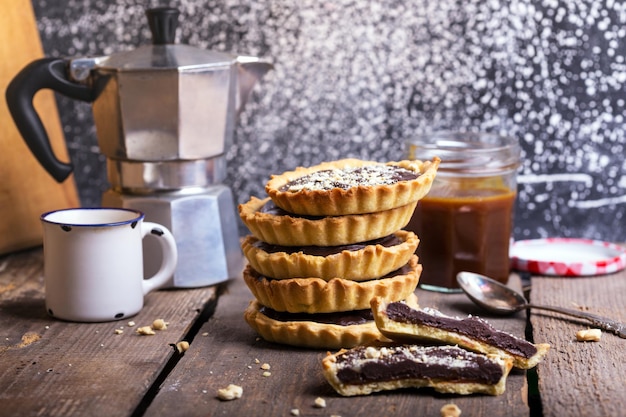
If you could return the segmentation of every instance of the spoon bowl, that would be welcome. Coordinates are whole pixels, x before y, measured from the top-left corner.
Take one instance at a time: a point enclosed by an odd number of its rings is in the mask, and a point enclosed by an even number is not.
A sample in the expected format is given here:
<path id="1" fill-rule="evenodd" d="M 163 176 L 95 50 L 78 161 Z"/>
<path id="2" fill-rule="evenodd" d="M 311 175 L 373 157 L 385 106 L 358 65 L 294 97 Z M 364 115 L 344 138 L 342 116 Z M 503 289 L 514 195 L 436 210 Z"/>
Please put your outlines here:
<path id="1" fill-rule="evenodd" d="M 506 315 L 512 314 L 521 310 L 528 304 L 524 296 L 503 284 L 495 280 L 479 274 L 464 271 L 457 274 L 457 281 L 460 287 L 473 302 L 484 309 L 495 314 Z"/>

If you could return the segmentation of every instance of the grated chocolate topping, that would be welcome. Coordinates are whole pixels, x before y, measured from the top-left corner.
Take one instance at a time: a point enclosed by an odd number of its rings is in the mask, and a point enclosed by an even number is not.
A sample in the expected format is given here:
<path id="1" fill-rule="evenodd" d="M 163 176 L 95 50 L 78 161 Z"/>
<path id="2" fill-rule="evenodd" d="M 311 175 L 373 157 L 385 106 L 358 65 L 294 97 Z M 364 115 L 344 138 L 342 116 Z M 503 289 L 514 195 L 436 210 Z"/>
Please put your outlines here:
<path id="1" fill-rule="evenodd" d="M 408 181 L 416 179 L 419 174 L 407 169 L 391 165 L 370 165 L 359 167 L 349 167 L 341 169 L 331 169 L 318 171 L 304 176 L 291 181 L 281 187 L 279 191 L 290 192 L 296 192 L 304 190 L 313 190 L 328 191 L 335 188 L 346 189 L 359 186 L 391 185 L 403 181 Z"/>

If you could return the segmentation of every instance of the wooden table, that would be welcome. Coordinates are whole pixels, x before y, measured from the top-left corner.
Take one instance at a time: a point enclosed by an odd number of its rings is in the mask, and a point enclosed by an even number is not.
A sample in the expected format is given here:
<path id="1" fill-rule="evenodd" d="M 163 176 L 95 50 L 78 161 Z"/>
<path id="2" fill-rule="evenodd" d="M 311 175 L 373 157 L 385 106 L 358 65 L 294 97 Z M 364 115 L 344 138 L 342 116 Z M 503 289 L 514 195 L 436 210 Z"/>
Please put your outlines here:
<path id="1" fill-rule="evenodd" d="M 587 324 L 562 319 L 551 313 L 532 312 L 529 322 L 523 312 L 507 319 L 482 315 L 496 327 L 520 336 L 531 326 L 528 336 L 553 346 L 546 359 L 533 371 L 513 371 L 508 379 L 506 392 L 500 396 L 457 396 L 437 394 L 428 390 L 406 390 L 349 398 L 338 396 L 323 378 L 320 362 L 326 352 L 271 344 L 259 339 L 243 320 L 242 313 L 252 296 L 240 278 L 215 288 L 159 291 L 148 295 L 144 309 L 133 319 L 135 326 L 130 328 L 128 321 L 93 324 L 68 323 L 55 320 L 45 315 L 41 249 L 35 249 L 0 257 L 0 416 L 291 416 L 294 409 L 298 409 L 301 416 L 438 416 L 440 408 L 447 403 L 456 403 L 466 416 L 592 416 L 623 415 L 626 405 L 623 389 L 626 382 L 626 367 L 623 356 L 626 340 L 604 333 L 601 342 L 575 342 L 575 333 Z M 626 322 L 626 271 L 609 276 L 579 279 L 535 277 L 531 280 L 533 301 L 550 304 L 575 305 Z M 461 294 L 445 295 L 417 289 L 420 305 L 436 307 L 447 313 L 461 315 L 481 313 Z M 169 327 L 153 336 L 141 336 L 135 333 L 136 326 L 148 325 L 159 317 L 169 322 Z M 243 386 L 243 397 L 233 401 L 219 401 L 215 392 L 231 383 Z M 171 346 L 182 340 L 190 341 L 190 349 L 181 355 Z M 317 397 L 326 399 L 326 408 L 313 407 Z M 520 288 L 519 276 L 512 274 L 510 285 Z M 260 366 L 269 363 L 271 375 L 265 377 Z"/>

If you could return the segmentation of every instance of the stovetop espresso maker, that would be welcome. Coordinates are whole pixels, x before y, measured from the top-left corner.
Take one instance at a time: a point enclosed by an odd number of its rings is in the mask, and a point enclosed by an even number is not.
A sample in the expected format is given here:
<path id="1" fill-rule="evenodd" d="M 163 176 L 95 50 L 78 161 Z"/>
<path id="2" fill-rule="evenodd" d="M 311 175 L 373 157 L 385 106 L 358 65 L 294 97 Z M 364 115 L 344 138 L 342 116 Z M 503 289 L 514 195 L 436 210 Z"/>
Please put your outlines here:
<path id="1" fill-rule="evenodd" d="M 170 228 L 175 237 L 179 253 L 179 263 L 170 287 L 188 288 L 204 286 L 222 282 L 240 273 L 243 262 L 239 241 L 236 212 L 231 191 L 223 182 L 226 171 L 225 153 L 231 143 L 236 119 L 254 85 L 273 66 L 254 57 L 236 56 L 174 43 L 179 11 L 170 7 L 146 10 L 154 44 L 102 57 L 67 59 L 44 58 L 27 65 L 11 82 L 5 93 L 9 109 L 22 136 L 42 166 L 60 183 L 72 172 L 72 165 L 56 159 L 46 132 L 32 104 L 33 97 L 38 90 L 48 88 L 72 98 L 93 103 L 93 111 L 100 151 L 107 157 L 107 175 L 111 188 L 102 195 L 102 206 L 135 208 L 144 212 L 147 220 L 161 223 Z M 145 274 L 149 275 L 158 269 L 161 261 L 157 243 L 147 239 L 144 255 Z"/>

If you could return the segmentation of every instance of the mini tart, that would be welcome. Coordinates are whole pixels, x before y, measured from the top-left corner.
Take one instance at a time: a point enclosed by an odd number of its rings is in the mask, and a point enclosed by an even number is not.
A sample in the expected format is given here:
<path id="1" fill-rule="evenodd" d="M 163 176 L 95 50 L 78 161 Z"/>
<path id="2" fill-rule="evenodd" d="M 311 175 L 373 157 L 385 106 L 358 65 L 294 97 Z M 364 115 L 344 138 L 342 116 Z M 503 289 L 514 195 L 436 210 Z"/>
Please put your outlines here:
<path id="1" fill-rule="evenodd" d="M 279 320 L 264 314 L 266 308 L 257 300 L 252 300 L 244 312 L 244 318 L 251 328 L 257 332 L 266 341 L 294 346 L 318 349 L 334 349 L 349 348 L 360 345 L 377 342 L 391 342 L 379 332 L 371 315 L 371 309 L 352 312 L 346 312 L 346 316 L 356 316 L 362 318 L 359 323 L 347 325 L 335 324 L 315 321 L 316 315 L 310 315 L 310 321 L 300 315 L 294 315 L 293 321 L 287 318 Z M 416 298 L 413 294 L 407 302 L 414 306 L 418 303 Z"/>
<path id="2" fill-rule="evenodd" d="M 476 393 L 499 395 L 505 392 L 507 377 L 511 369 L 511 361 L 494 355 L 489 356 L 467 351 L 456 346 L 384 345 L 382 346 L 358 346 L 349 350 L 343 349 L 335 354 L 328 354 L 322 361 L 323 372 L 327 381 L 339 394 L 346 396 L 367 395 L 375 392 L 393 390 L 403 388 L 417 388 L 428 387 L 442 393 L 467 395 Z"/>
<path id="3" fill-rule="evenodd" d="M 252 300 L 244 313 L 244 318 L 251 328 L 257 332 L 266 341 L 294 346 L 318 349 L 333 349 L 348 348 L 380 340 L 387 340 L 378 330 L 373 320 L 361 324 L 345 325 L 330 324 L 312 321 L 281 321 L 270 318 L 262 312 L 263 306 L 256 300 Z"/>
<path id="4" fill-rule="evenodd" d="M 418 238 L 413 232 L 401 230 L 392 234 L 401 242 L 392 246 L 386 246 L 382 244 L 370 244 L 356 250 L 342 249 L 343 245 L 332 250 L 328 249 L 329 255 L 323 256 L 308 254 L 301 251 L 295 252 L 277 251 L 267 252 L 257 245 L 263 242 L 252 236 L 247 236 L 242 243 L 243 252 L 253 269 L 261 274 L 274 279 L 285 279 L 307 277 L 311 278 L 315 277 L 328 281 L 339 276 L 345 280 L 364 281 L 384 276 L 406 264 L 414 254 L 419 242 Z M 291 247 L 278 247 L 286 250 Z"/>
<path id="5" fill-rule="evenodd" d="M 270 198 L 260 199 L 252 197 L 247 203 L 239 205 L 239 213 L 243 222 L 257 239 L 272 244 L 286 246 L 336 246 L 368 241 L 383 237 L 403 228 L 408 224 L 414 212 L 417 202 L 389 210 L 367 214 L 312 218 L 307 218 L 287 213 L 278 215 L 260 210 L 264 205 L 271 202 Z"/>
<path id="6" fill-rule="evenodd" d="M 355 159 L 344 159 L 332 162 L 326 162 L 309 168 L 299 167 L 279 175 L 273 175 L 265 188 L 267 193 L 276 205 L 289 212 L 303 215 L 324 216 L 337 216 L 353 214 L 371 213 L 389 210 L 416 202 L 429 192 L 440 162 L 436 156 L 432 161 L 419 161 L 419 160 L 382 163 Z M 285 189 L 288 184 L 298 179 L 326 170 L 334 170 L 337 177 L 354 178 L 358 180 L 346 182 L 345 188 L 339 187 L 319 189 L 313 186 Z M 372 175 L 363 175 L 361 182 L 367 185 L 359 185 L 358 174 L 346 174 L 351 169 L 363 169 L 371 167 L 397 167 L 417 176 L 410 179 L 393 180 L 388 183 L 374 181 L 370 184 L 365 183 Z M 324 183 L 333 182 L 332 178 Z"/>
<path id="7" fill-rule="evenodd" d="M 478 353 L 498 355 L 511 360 L 514 367 L 524 369 L 529 369 L 537 365 L 548 352 L 550 345 L 546 344 L 533 344 L 523 339 L 496 329 L 483 319 L 475 316 L 470 316 L 463 318 L 447 316 L 437 310 L 431 308 L 417 309 L 402 303 L 392 302 L 376 297 L 371 300 L 372 309 L 376 323 L 381 333 L 393 340 L 400 341 L 411 341 L 444 343 L 458 346 Z"/>
<path id="8" fill-rule="evenodd" d="M 417 256 L 413 255 L 406 267 L 408 272 L 384 278 L 360 282 L 336 278 L 326 281 L 319 278 L 298 278 L 279 280 L 273 280 L 260 275 L 249 265 L 245 268 L 243 275 L 246 284 L 255 297 L 262 304 L 280 312 L 303 313 L 324 313 L 365 309 L 370 309 L 370 300 L 377 296 L 394 301 L 403 300 L 413 294 L 417 286 L 422 267 L 418 262 Z"/>

